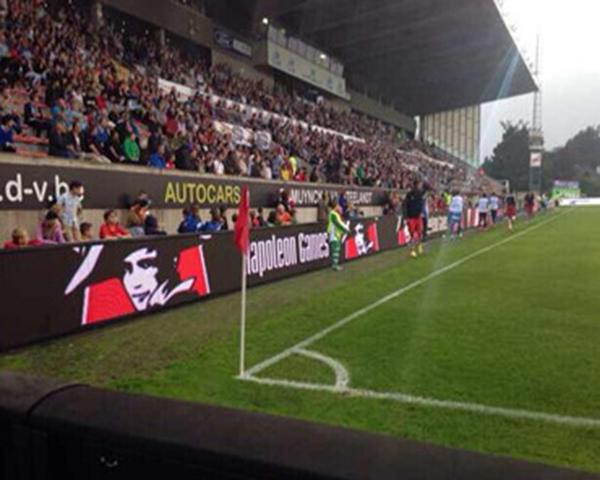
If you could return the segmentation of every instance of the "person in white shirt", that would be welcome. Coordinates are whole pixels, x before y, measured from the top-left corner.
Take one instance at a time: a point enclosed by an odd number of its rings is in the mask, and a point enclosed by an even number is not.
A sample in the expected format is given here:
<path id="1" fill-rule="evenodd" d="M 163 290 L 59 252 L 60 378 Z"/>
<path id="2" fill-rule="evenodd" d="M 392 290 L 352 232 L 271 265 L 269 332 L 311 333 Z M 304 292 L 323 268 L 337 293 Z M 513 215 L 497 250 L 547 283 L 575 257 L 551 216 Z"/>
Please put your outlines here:
<path id="1" fill-rule="evenodd" d="M 497 215 L 499 208 L 500 201 L 498 197 L 494 192 L 489 199 L 490 207 L 490 212 L 492 225 L 495 225 L 497 220 Z"/>
<path id="2" fill-rule="evenodd" d="M 478 202 L 479 222 L 479 227 L 485 229 L 488 225 L 488 213 L 490 204 L 489 199 L 485 193 L 484 193 Z"/>
<path id="3" fill-rule="evenodd" d="M 449 207 L 449 235 L 452 237 L 458 236 L 462 236 L 462 232 L 461 225 L 462 215 L 464 207 L 464 201 L 462 197 L 458 191 L 455 191 L 451 199 Z"/>

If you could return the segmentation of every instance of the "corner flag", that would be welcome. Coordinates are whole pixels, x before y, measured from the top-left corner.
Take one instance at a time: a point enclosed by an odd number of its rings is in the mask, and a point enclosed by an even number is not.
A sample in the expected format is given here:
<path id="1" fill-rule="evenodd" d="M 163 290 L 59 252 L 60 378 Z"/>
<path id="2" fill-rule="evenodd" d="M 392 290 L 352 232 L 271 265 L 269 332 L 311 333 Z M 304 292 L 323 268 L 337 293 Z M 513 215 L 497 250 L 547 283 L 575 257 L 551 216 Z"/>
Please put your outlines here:
<path id="1" fill-rule="evenodd" d="M 241 307 L 240 330 L 240 378 L 243 378 L 245 373 L 245 338 L 246 306 L 247 274 L 246 261 L 249 243 L 249 232 L 250 228 L 249 219 L 249 209 L 250 201 L 248 187 L 243 187 L 242 189 L 237 221 L 235 222 L 234 240 L 236 247 L 242 255 L 241 290 Z"/>
<path id="2" fill-rule="evenodd" d="M 247 187 L 242 187 L 241 198 L 238 215 L 235 225 L 234 241 L 239 252 L 244 255 L 247 254 L 249 239 L 249 231 L 250 227 L 249 222 L 249 192 Z"/>

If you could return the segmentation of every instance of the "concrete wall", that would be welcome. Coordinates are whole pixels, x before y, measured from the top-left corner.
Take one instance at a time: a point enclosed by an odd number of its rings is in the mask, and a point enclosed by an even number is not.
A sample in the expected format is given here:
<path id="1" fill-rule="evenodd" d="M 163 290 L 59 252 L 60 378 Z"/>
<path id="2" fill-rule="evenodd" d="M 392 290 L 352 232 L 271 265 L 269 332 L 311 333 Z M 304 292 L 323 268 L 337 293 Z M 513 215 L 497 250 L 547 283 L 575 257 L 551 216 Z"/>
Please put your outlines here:
<path id="1" fill-rule="evenodd" d="M 172 0 L 155 1 L 141 0 L 101 0 L 102 4 L 140 19 L 155 26 L 202 45 L 211 48 L 213 47 L 213 22 L 207 17 Z"/>
<path id="2" fill-rule="evenodd" d="M 351 96 L 351 100 L 350 104 L 353 109 L 373 117 L 384 121 L 403 129 L 414 133 L 416 129 L 416 124 L 415 119 L 399 112 L 390 106 L 387 106 L 363 94 L 354 91 L 350 91 Z"/>
<path id="3" fill-rule="evenodd" d="M 257 81 L 262 80 L 267 88 L 272 89 L 274 82 L 274 76 L 267 70 L 260 70 L 254 67 L 252 60 L 239 55 L 231 54 L 218 48 L 213 48 L 212 53 L 212 64 L 224 63 L 232 67 L 234 71 L 247 78 Z"/>

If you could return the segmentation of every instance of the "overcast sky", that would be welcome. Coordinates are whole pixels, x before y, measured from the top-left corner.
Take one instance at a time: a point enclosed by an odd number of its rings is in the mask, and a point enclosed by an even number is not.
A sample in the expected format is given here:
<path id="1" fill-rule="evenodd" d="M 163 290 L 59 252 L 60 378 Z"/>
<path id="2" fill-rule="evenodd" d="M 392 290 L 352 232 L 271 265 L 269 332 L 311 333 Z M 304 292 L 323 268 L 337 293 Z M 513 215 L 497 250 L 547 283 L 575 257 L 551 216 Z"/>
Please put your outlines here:
<path id="1" fill-rule="evenodd" d="M 543 98 L 543 126 L 547 148 L 551 149 L 564 143 L 579 131 L 589 126 L 600 125 L 600 0 L 504 0 L 504 7 L 509 15 L 509 21 L 517 26 L 517 32 L 520 43 L 527 51 L 530 57 L 534 59 L 537 31 L 541 32 L 543 43 L 543 59 L 541 75 Z M 532 122 L 533 95 L 525 95 L 517 98 L 485 104 L 483 108 L 482 135 L 482 159 L 491 154 L 496 144 L 501 140 L 502 130 L 499 122 L 507 120 Z"/>

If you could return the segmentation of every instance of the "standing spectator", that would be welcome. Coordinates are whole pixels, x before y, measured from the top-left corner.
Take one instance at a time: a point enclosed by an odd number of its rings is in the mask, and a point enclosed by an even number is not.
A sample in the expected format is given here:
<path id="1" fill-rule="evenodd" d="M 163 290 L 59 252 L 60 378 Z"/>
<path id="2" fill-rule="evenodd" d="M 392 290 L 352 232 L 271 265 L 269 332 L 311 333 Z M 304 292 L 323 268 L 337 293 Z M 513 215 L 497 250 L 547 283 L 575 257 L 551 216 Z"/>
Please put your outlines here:
<path id="1" fill-rule="evenodd" d="M 403 214 L 405 219 L 407 219 L 410 236 L 410 255 L 414 258 L 423 253 L 422 237 L 423 235 L 422 213 L 424 193 L 420 188 L 419 181 L 415 180 L 410 190 L 405 197 L 403 205 Z"/>
<path id="2" fill-rule="evenodd" d="M 494 192 L 490 198 L 490 209 L 491 219 L 492 225 L 495 225 L 497 221 L 497 215 L 499 207 L 500 202 L 498 197 Z"/>
<path id="3" fill-rule="evenodd" d="M 349 233 L 350 230 L 348 226 L 343 223 L 341 215 L 342 213 L 341 207 L 336 203 L 334 203 L 331 210 L 329 217 L 327 231 L 328 232 L 333 270 L 337 271 L 341 271 L 342 268 L 339 264 L 339 260 L 341 251 L 343 235 Z"/>
<path id="4" fill-rule="evenodd" d="M 531 192 L 529 192 L 525 197 L 524 201 L 525 205 L 525 212 L 528 219 L 531 219 L 533 215 L 535 206 L 535 195 Z"/>
<path id="5" fill-rule="evenodd" d="M 488 218 L 489 204 L 489 200 L 486 194 L 484 193 L 478 202 L 479 222 L 479 228 L 486 229 L 488 226 Z"/>
<path id="6" fill-rule="evenodd" d="M 72 181 L 69 186 L 69 191 L 58 198 L 57 203 L 62 207 L 62 220 L 65 236 L 68 242 L 76 242 L 80 241 L 79 218 L 83 212 L 82 201 L 84 193 L 84 188 L 82 183 L 78 181 Z"/>
<path id="7" fill-rule="evenodd" d="M 119 223 L 119 216 L 117 211 L 113 209 L 109 209 L 104 214 L 104 223 L 101 227 L 99 233 L 99 238 L 104 240 L 104 239 L 127 238 L 131 236 L 129 232 L 122 227 Z"/>

